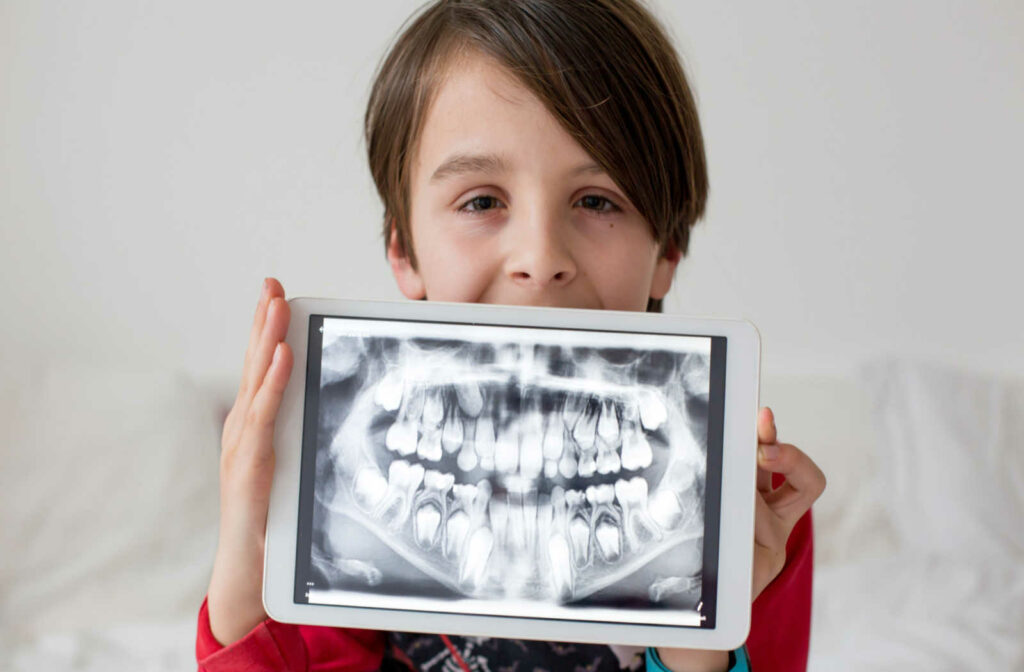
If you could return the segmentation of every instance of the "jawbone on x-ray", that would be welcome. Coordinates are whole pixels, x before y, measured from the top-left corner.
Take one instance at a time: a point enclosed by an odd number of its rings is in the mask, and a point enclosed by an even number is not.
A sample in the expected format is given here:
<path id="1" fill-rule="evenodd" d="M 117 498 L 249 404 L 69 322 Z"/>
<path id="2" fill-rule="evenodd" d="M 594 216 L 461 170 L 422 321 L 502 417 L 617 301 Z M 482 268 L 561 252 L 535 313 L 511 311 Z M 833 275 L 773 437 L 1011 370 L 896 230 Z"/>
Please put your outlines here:
<path id="1" fill-rule="evenodd" d="M 658 348 L 623 347 L 630 335 L 601 340 L 582 331 L 408 324 L 408 336 L 386 323 L 328 318 L 323 323 L 319 419 L 311 559 L 317 590 L 417 596 L 435 599 L 524 600 L 549 604 L 695 609 L 700 599 L 710 355 L 709 338 L 665 337 Z"/>

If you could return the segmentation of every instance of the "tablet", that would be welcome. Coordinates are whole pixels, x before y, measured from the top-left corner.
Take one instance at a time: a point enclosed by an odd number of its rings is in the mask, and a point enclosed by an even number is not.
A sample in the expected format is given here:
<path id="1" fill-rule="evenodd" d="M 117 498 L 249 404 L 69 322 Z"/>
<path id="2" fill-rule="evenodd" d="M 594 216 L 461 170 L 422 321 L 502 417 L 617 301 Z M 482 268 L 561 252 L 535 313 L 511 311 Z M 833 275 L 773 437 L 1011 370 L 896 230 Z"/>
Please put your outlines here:
<path id="1" fill-rule="evenodd" d="M 275 428 L 275 465 L 267 527 L 263 595 L 266 612 L 277 621 L 342 627 L 560 641 L 728 649 L 744 643 L 750 622 L 760 338 L 750 322 L 634 312 L 422 302 L 381 302 L 293 298 L 287 340 L 296 358 Z"/>

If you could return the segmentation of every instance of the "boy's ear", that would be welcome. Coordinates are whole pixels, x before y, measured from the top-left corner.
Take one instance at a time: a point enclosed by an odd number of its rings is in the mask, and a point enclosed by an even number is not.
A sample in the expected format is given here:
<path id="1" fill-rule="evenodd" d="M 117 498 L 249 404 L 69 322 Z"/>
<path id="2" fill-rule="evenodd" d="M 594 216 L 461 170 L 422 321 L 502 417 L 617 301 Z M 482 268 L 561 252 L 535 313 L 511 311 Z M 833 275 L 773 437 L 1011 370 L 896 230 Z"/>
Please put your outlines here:
<path id="1" fill-rule="evenodd" d="M 675 244 L 670 242 L 664 254 L 657 261 L 649 295 L 653 299 L 663 299 L 670 289 L 674 278 L 674 274 L 682 256 Z"/>
<path id="2" fill-rule="evenodd" d="M 396 228 L 392 223 L 387 252 L 387 257 L 393 274 L 400 290 L 407 298 L 414 300 L 424 299 L 426 295 L 424 284 L 420 275 L 413 267 L 408 256 L 401 248 L 398 242 Z"/>

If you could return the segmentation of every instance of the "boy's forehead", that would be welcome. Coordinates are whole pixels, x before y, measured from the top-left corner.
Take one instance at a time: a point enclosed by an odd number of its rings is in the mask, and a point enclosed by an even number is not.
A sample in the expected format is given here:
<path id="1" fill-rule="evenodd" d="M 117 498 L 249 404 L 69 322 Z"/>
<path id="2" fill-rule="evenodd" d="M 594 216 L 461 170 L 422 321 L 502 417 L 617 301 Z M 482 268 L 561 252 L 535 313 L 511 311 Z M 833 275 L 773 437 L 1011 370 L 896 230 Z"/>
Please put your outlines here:
<path id="1" fill-rule="evenodd" d="M 508 172 L 516 166 L 516 156 L 534 144 L 545 148 L 545 155 L 570 160 L 575 172 L 599 173 L 604 171 L 566 132 L 538 98 L 507 70 L 494 60 L 485 56 L 464 56 L 454 60 L 446 67 L 427 111 L 416 146 L 413 169 L 418 175 L 418 181 L 438 182 L 447 177 L 472 170 L 487 173 Z"/>

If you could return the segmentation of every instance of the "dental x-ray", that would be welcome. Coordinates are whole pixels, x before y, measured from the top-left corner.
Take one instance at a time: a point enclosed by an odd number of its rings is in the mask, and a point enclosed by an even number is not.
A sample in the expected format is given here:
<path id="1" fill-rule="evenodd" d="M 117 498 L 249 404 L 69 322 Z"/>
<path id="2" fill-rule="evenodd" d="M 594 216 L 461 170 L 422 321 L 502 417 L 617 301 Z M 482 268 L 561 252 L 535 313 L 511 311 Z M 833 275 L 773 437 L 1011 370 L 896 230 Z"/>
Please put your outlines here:
<path id="1" fill-rule="evenodd" d="M 307 502 L 300 512 L 296 597 L 311 604 L 340 604 L 469 613 L 701 626 L 707 600 L 705 541 L 711 338 L 314 316 L 320 327 L 311 329 L 309 365 L 307 384 L 303 475 L 300 498 Z"/>

